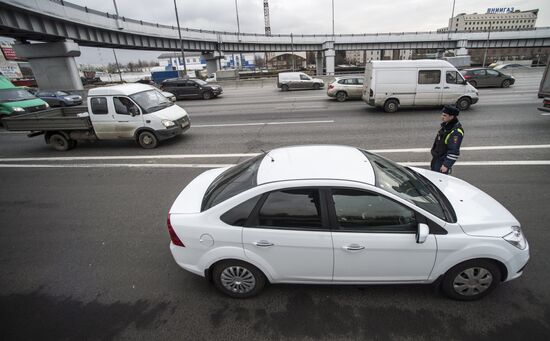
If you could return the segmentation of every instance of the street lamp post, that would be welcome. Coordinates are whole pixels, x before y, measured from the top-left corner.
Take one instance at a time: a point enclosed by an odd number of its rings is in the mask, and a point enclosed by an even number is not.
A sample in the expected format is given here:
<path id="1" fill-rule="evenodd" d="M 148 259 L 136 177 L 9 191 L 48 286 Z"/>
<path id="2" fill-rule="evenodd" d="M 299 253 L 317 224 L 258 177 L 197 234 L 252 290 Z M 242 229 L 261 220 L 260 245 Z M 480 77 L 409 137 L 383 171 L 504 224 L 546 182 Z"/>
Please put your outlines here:
<path id="1" fill-rule="evenodd" d="M 177 0 L 174 0 L 175 11 L 179 38 L 180 45 L 182 58 L 184 70 L 185 75 L 187 75 L 187 71 L 185 57 L 184 49 L 183 44 L 180 27 L 178 12 L 176 1 Z"/>
<path id="2" fill-rule="evenodd" d="M 482 68 L 483 67 L 485 67 L 487 54 L 488 52 L 489 43 L 491 31 L 492 25 L 492 20 L 489 19 L 489 29 L 487 37 L 486 45 L 484 53 L 483 62 Z"/>
<path id="3" fill-rule="evenodd" d="M 119 76 L 121 84 L 123 81 L 121 73 L 120 68 L 116 54 L 114 47 L 112 50 L 114 55 L 115 62 Z M 113 2 L 117 18 L 117 22 L 119 18 L 119 14 L 116 2 L 116 0 L 113 0 Z"/>
<path id="4" fill-rule="evenodd" d="M 238 41 L 240 44 L 240 26 L 238 8 L 238 0 L 235 0 L 236 15 L 237 23 L 237 28 L 238 30 L 237 35 Z M 239 58 L 240 56 L 239 65 L 239 70 L 242 69 L 242 54 L 243 53 L 239 52 Z"/>

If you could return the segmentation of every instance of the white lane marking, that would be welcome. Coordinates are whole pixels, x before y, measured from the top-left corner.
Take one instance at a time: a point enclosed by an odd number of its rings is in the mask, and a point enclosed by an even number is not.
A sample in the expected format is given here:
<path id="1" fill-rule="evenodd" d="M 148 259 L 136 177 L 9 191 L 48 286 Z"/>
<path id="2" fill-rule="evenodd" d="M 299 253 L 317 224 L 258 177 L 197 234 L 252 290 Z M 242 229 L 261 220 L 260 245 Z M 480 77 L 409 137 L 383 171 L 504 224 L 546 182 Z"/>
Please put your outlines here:
<path id="1" fill-rule="evenodd" d="M 217 124 L 197 125 L 193 125 L 193 128 L 198 128 L 221 127 L 227 127 L 250 126 L 273 125 L 299 124 L 317 124 L 330 123 L 334 123 L 334 120 L 321 120 L 317 121 L 294 121 L 272 122 L 262 122 L 246 123 L 224 124 Z"/>
<path id="2" fill-rule="evenodd" d="M 233 166 L 236 164 L 134 164 L 128 163 L 126 164 L 55 164 L 0 164 L 0 168 L 120 168 L 124 167 L 135 168 L 219 168 Z"/>
<path id="3" fill-rule="evenodd" d="M 121 155 L 113 156 L 92 156 L 70 157 L 40 157 L 18 158 L 0 158 L 0 162 L 36 161 L 71 161 L 94 160 L 119 160 L 174 159 L 199 158 L 218 158 L 241 157 L 251 157 L 261 154 L 259 153 L 232 153 L 228 154 L 184 154 L 162 155 L 131 155 L 125 156 Z M 502 150 L 525 149 L 541 149 L 550 148 L 550 144 L 545 144 L 541 145 L 521 145 L 499 146 L 488 146 L 462 147 L 461 150 L 469 150 L 473 151 L 478 150 Z M 407 149 L 373 149 L 368 151 L 375 153 L 426 153 L 431 150 L 428 148 L 409 148 Z"/>
<path id="4" fill-rule="evenodd" d="M 328 109 L 328 107 L 326 106 L 294 106 L 291 104 L 287 105 L 289 106 L 281 107 L 275 107 L 276 110 L 299 110 L 318 109 Z"/>
<path id="5" fill-rule="evenodd" d="M 311 96 L 289 97 L 283 97 L 283 99 L 291 99 L 289 100 L 296 99 L 315 99 L 324 98 L 328 98 L 328 95 L 323 95 L 325 96 Z"/>
<path id="6" fill-rule="evenodd" d="M 521 145 L 499 146 L 485 146 L 465 147 L 461 147 L 461 151 L 468 150 L 472 151 L 481 150 L 501 150 L 524 149 L 541 149 L 550 148 L 550 144 L 545 144 L 543 145 Z M 377 153 L 423 153 L 431 151 L 429 148 L 410 148 L 408 149 L 387 149 L 369 150 L 370 152 Z"/>
<path id="7" fill-rule="evenodd" d="M 507 161 L 457 161 L 454 166 L 504 166 L 527 165 L 550 165 L 550 160 L 532 160 L 518 161 L 511 160 Z M 397 162 L 400 164 L 406 166 L 430 166 L 430 162 Z"/>
<path id="8" fill-rule="evenodd" d="M 550 116 L 550 113 L 544 113 L 542 114 L 540 115 L 542 116 Z"/>
<path id="9" fill-rule="evenodd" d="M 0 168 L 125 168 L 123 167 L 130 168 L 218 168 L 234 166 L 236 164 L 136 164 L 126 163 L 124 164 L 50 164 L 0 164 Z M 471 161 L 457 162 L 454 166 L 516 166 L 520 165 L 524 166 L 541 165 L 550 165 L 550 160 L 538 160 L 516 161 Z M 430 162 L 397 162 L 404 166 L 430 166 Z"/>

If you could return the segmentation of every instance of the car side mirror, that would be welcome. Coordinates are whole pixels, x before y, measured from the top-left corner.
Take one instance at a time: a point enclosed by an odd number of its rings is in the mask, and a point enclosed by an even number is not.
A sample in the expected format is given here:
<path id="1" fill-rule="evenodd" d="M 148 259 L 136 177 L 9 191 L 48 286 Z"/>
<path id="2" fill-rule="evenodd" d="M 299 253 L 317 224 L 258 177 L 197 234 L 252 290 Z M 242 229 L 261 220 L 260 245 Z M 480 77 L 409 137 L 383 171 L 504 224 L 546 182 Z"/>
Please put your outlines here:
<path id="1" fill-rule="evenodd" d="M 467 80 L 463 80 L 462 83 L 464 85 L 468 84 L 468 81 Z"/>
<path id="2" fill-rule="evenodd" d="M 138 108 L 134 106 L 133 106 L 129 108 L 129 111 L 132 117 L 136 116 L 140 114 Z"/>
<path id="3" fill-rule="evenodd" d="M 418 228 L 416 236 L 416 243 L 420 244 L 424 243 L 429 235 L 429 226 L 423 223 L 419 223 L 418 226 Z"/>

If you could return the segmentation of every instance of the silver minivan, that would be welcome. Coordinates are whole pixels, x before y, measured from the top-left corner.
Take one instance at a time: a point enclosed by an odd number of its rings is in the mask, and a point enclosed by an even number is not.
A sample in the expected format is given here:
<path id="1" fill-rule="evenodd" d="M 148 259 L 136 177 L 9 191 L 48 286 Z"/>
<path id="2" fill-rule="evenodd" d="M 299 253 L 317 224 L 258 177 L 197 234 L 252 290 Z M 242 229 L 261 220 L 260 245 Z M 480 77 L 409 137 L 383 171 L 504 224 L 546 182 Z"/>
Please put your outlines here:
<path id="1" fill-rule="evenodd" d="M 324 83 L 322 79 L 313 78 L 302 72 L 282 72 L 278 74 L 277 87 L 283 91 L 287 91 L 293 89 L 311 89 L 318 90 L 324 87 Z"/>

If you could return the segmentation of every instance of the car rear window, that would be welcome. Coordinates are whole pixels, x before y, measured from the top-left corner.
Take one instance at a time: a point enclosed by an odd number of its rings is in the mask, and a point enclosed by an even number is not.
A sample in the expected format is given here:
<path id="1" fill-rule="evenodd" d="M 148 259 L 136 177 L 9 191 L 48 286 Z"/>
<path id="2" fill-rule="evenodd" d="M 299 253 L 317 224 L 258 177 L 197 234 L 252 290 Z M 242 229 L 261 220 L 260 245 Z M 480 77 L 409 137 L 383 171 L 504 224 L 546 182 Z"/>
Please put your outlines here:
<path id="1" fill-rule="evenodd" d="M 201 211 L 204 211 L 224 201 L 257 185 L 257 172 L 261 162 L 266 155 L 262 154 L 234 166 L 228 169 L 217 177 L 208 188 L 202 202 Z"/>

